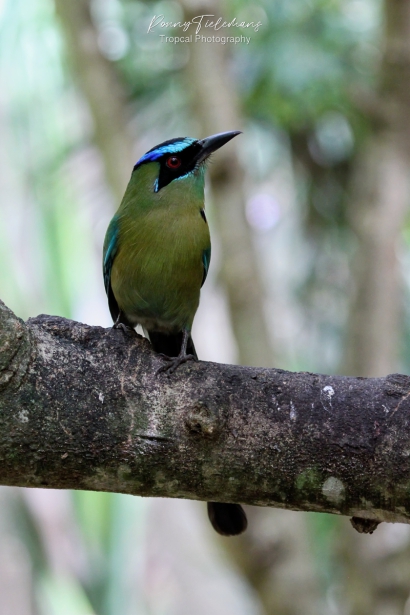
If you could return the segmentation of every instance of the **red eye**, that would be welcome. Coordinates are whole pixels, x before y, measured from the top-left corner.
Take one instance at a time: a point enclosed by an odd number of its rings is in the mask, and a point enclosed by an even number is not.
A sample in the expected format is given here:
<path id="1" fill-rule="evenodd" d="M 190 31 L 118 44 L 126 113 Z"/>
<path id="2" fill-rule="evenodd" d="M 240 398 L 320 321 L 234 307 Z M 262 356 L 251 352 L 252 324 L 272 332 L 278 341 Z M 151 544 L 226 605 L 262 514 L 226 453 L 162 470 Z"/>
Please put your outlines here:
<path id="1" fill-rule="evenodd" d="M 170 169 L 176 169 L 181 165 L 181 161 L 179 158 L 175 156 L 172 156 L 167 159 L 166 164 Z"/>

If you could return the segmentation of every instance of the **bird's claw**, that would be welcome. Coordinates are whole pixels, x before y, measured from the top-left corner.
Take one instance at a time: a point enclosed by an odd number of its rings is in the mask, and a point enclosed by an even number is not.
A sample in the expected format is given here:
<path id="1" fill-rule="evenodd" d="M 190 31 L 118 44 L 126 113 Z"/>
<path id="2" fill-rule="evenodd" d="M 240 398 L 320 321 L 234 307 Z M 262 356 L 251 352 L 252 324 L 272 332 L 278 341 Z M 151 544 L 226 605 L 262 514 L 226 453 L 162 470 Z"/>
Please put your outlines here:
<path id="1" fill-rule="evenodd" d="M 131 327 L 121 322 L 117 322 L 119 323 L 114 323 L 114 324 L 112 328 L 115 329 L 121 329 L 125 334 L 134 333 L 135 333 L 135 330 Z"/>
<path id="2" fill-rule="evenodd" d="M 164 373 L 165 372 L 169 375 L 175 372 L 176 369 L 182 364 L 188 361 L 192 360 L 197 361 L 197 359 L 194 355 L 190 354 L 180 355 L 176 357 L 170 357 L 164 354 L 160 353 L 159 356 L 164 359 L 169 363 L 162 366 L 157 370 L 156 374 Z"/>

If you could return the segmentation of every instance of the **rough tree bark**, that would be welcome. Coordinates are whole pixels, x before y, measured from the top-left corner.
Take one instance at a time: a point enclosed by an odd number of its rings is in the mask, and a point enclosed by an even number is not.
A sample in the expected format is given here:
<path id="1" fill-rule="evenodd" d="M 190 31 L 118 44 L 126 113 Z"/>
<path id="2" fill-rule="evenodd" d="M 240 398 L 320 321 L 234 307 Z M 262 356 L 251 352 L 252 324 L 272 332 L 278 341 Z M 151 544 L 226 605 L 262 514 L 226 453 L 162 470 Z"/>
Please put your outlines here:
<path id="1" fill-rule="evenodd" d="M 410 377 L 398 375 L 375 379 L 339 377 L 199 362 L 182 367 L 171 377 L 155 374 L 162 361 L 138 334 L 88 326 L 58 317 L 40 316 L 24 323 L 0 302 L 0 458 L 0 483 L 8 485 L 112 491 L 140 495 L 240 502 L 257 505 L 335 513 L 379 521 L 410 522 Z"/>

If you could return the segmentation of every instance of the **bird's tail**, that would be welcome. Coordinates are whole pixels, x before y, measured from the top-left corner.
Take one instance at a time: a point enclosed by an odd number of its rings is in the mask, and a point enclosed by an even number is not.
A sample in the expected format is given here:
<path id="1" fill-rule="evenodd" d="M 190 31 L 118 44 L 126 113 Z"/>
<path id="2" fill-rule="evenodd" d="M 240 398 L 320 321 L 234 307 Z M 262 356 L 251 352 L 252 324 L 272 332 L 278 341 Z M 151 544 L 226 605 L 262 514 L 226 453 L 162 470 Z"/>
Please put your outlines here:
<path id="1" fill-rule="evenodd" d="M 237 504 L 229 504 L 212 502 L 208 502 L 207 506 L 209 519 L 214 529 L 220 534 L 224 536 L 232 536 L 237 535 L 245 531 L 247 527 L 247 520 L 246 515 L 242 507 Z M 150 331 L 148 335 L 154 350 L 159 353 L 162 353 L 170 357 L 177 357 L 181 349 L 183 333 L 172 334 Z M 188 339 L 187 354 L 192 354 L 198 359 L 192 337 Z"/>
<path id="2" fill-rule="evenodd" d="M 146 332 L 147 333 L 154 350 L 158 353 L 162 353 L 170 357 L 177 357 L 181 349 L 183 335 L 182 331 L 175 334 L 169 334 L 153 331 Z M 191 354 L 198 358 L 193 341 L 190 335 L 187 346 L 187 354 Z"/>
<path id="3" fill-rule="evenodd" d="M 214 529 L 220 534 L 224 536 L 232 536 L 240 534 L 246 530 L 247 526 L 247 517 L 242 507 L 238 504 L 229 504 L 212 502 L 208 502 L 207 506 L 209 519 Z"/>

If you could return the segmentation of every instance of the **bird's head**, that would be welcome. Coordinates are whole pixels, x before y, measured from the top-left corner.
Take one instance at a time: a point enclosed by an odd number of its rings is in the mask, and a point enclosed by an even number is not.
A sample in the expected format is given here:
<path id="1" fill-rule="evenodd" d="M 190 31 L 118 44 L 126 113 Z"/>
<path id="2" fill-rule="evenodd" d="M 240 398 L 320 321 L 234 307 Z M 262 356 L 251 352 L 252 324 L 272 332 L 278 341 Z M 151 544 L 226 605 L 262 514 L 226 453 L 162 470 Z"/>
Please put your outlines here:
<path id="1" fill-rule="evenodd" d="M 198 183 L 203 187 L 203 174 L 204 164 L 210 155 L 240 133 L 240 131 L 232 131 L 213 135 L 204 139 L 198 140 L 188 137 L 171 139 L 156 146 L 143 155 L 134 167 L 133 176 L 142 176 L 146 179 L 150 178 L 152 191 L 158 193 L 168 186 L 175 186 L 174 181 L 177 185 Z"/>

